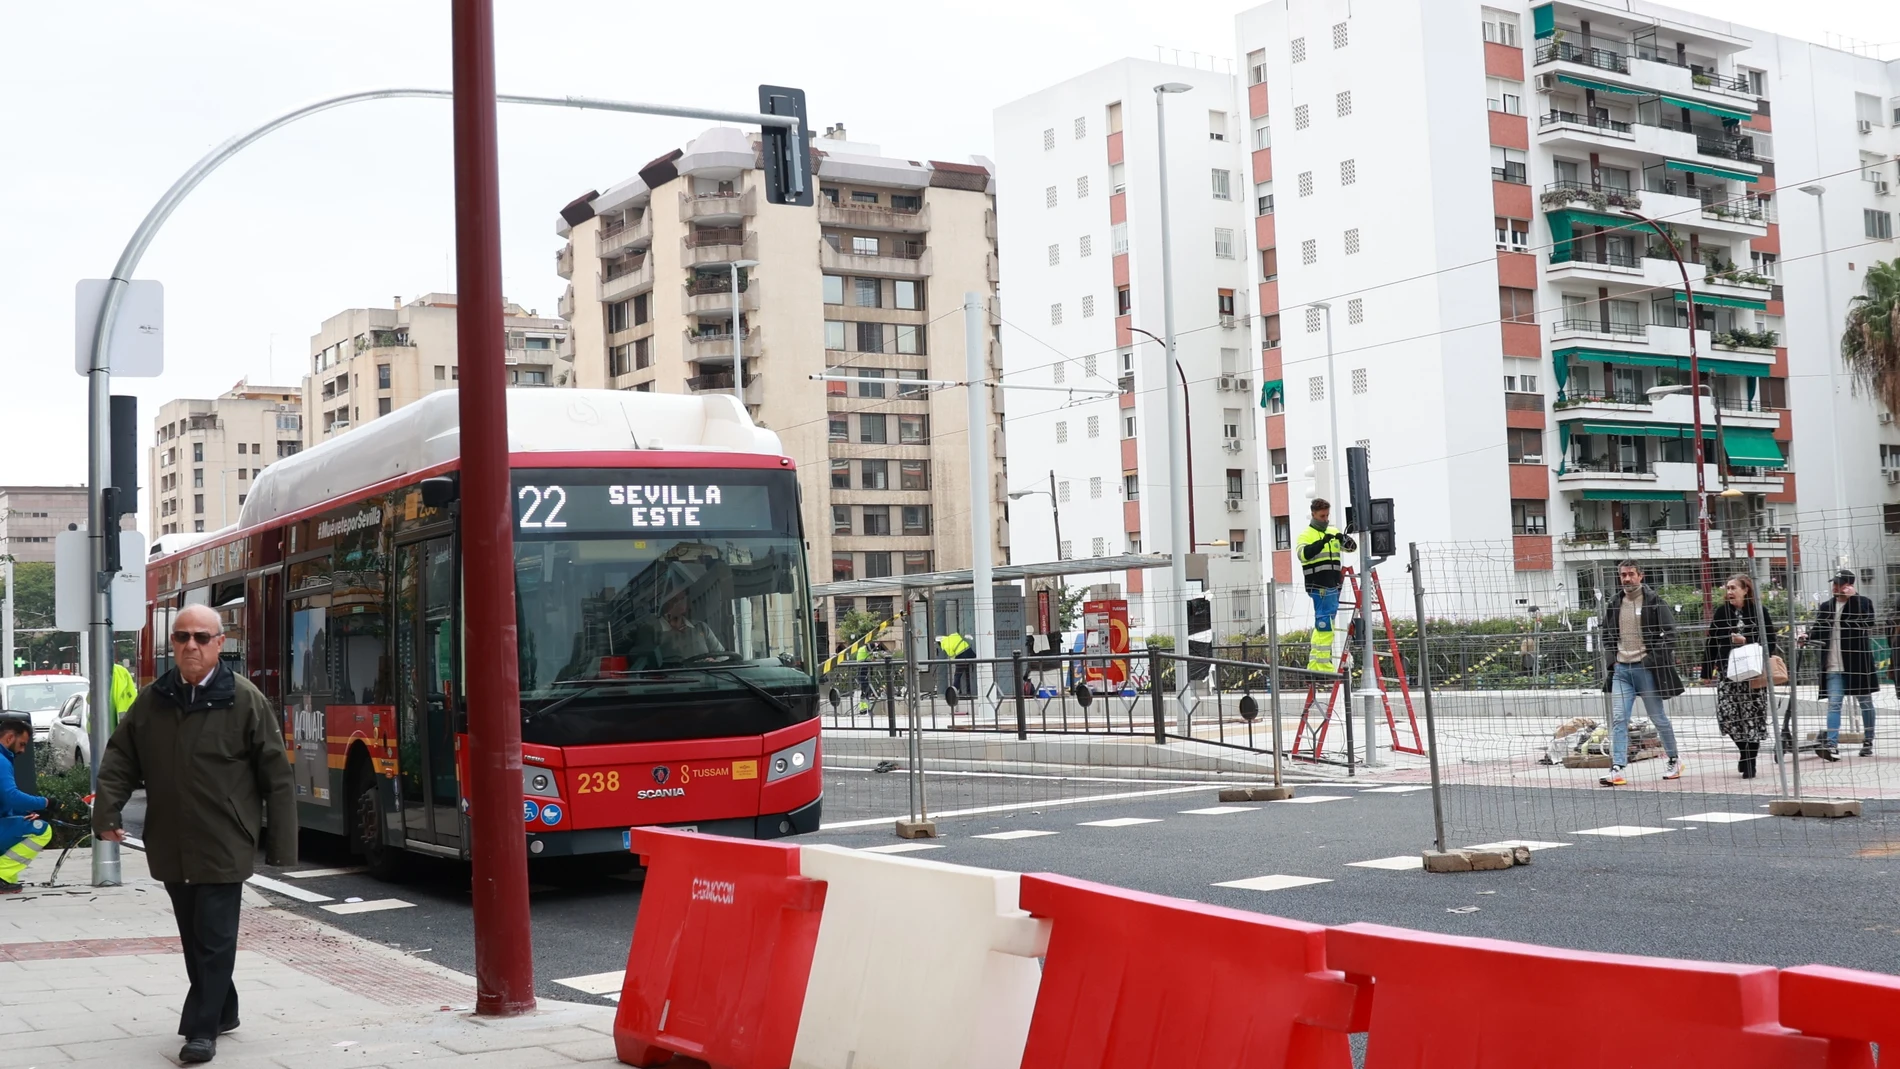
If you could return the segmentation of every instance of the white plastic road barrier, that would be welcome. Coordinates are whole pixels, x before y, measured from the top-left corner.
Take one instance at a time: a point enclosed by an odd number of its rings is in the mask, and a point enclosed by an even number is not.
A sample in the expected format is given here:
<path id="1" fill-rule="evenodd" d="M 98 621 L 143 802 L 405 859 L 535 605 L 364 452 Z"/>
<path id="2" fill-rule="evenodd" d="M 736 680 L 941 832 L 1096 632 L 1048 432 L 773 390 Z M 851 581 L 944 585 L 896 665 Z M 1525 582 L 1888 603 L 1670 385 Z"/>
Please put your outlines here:
<path id="1" fill-rule="evenodd" d="M 792 1069 L 1019 1069 L 1040 981 L 1039 958 L 1048 950 L 1049 924 L 1018 909 L 1018 874 L 809 844 L 800 850 L 802 876 L 827 882 L 825 903 L 792 1060 Z"/>

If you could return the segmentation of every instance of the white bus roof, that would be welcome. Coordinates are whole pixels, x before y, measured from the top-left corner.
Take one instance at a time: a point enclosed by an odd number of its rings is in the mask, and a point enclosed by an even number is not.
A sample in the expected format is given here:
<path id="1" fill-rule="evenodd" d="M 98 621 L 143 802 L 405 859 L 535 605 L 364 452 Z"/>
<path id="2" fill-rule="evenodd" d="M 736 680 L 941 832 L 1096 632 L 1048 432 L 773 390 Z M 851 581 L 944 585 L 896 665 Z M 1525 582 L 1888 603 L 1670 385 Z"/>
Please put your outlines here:
<path id="1" fill-rule="evenodd" d="M 626 391 L 556 388 L 507 389 L 509 445 L 512 453 L 606 452 L 654 449 L 784 455 L 777 434 L 754 425 L 735 397 L 728 394 L 676 395 Z M 266 467 L 255 480 L 242 507 L 238 527 L 248 529 L 389 480 L 454 460 L 459 454 L 458 390 L 435 391 L 417 402 Z"/>

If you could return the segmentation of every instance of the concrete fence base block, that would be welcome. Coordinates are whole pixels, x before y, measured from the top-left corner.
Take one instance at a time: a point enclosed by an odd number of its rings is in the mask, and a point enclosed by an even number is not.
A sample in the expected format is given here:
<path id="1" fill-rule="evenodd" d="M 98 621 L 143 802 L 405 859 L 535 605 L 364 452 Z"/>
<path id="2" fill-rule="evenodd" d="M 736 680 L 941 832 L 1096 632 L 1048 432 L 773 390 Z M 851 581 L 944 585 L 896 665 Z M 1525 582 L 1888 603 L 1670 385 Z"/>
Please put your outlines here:
<path id="1" fill-rule="evenodd" d="M 1218 801 L 1223 803 L 1252 801 L 1252 790 L 1248 788 L 1222 788 L 1218 794 Z"/>
<path id="2" fill-rule="evenodd" d="M 1513 861 L 1515 865 L 1527 865 L 1531 863 L 1532 859 L 1532 853 L 1529 847 L 1520 845 L 1512 848 Z"/>
<path id="3" fill-rule="evenodd" d="M 903 839 L 934 838 L 938 837 L 936 822 L 930 820 L 912 821 L 900 819 L 895 822 L 896 835 Z"/>
<path id="4" fill-rule="evenodd" d="M 1837 818 L 1862 815 L 1862 801 L 1852 799 L 1822 798 L 1779 798 L 1771 800 L 1769 806 L 1771 816 L 1783 816 Z"/>
<path id="5" fill-rule="evenodd" d="M 1278 787 L 1261 787 L 1253 788 L 1248 792 L 1249 800 L 1260 802 L 1283 801 L 1294 797 L 1294 788 L 1290 786 L 1282 786 Z"/>
<path id="6" fill-rule="evenodd" d="M 1511 868 L 1516 863 L 1513 848 L 1502 848 L 1464 851 L 1470 857 L 1472 871 L 1493 871 Z"/>
<path id="7" fill-rule="evenodd" d="M 1427 851 L 1423 853 L 1424 867 L 1427 872 L 1442 873 L 1468 872 L 1472 870 L 1472 861 L 1465 851 Z"/>
<path id="8" fill-rule="evenodd" d="M 1518 865 L 1528 865 L 1531 861 L 1531 852 L 1528 847 L 1516 846 L 1478 849 L 1468 849 L 1445 851 L 1426 851 L 1422 854 L 1425 871 L 1435 873 L 1505 870 Z"/>

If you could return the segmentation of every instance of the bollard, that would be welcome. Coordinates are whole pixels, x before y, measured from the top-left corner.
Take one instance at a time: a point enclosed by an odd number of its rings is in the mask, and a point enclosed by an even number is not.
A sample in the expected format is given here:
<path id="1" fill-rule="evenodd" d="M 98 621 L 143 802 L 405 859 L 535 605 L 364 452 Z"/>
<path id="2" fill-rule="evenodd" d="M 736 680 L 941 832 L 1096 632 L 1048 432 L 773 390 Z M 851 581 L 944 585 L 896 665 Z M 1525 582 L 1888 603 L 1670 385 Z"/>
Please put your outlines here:
<path id="1" fill-rule="evenodd" d="M 889 737 L 896 738 L 898 733 L 896 718 L 895 692 L 894 679 L 891 669 L 891 657 L 887 651 L 883 656 L 883 676 L 886 698 L 888 731 Z"/>
<path id="2" fill-rule="evenodd" d="M 1025 696 L 1023 692 L 1026 676 L 1024 670 L 1022 650 L 1014 650 L 1012 654 L 1013 686 L 1015 693 L 1016 728 L 1018 740 L 1027 740 Z"/>
<path id="3" fill-rule="evenodd" d="M 1166 744 L 1165 690 L 1162 681 L 1161 658 L 1158 650 L 1151 647 L 1148 650 L 1149 660 L 1150 690 L 1153 713 L 1153 729 L 1156 744 Z"/>

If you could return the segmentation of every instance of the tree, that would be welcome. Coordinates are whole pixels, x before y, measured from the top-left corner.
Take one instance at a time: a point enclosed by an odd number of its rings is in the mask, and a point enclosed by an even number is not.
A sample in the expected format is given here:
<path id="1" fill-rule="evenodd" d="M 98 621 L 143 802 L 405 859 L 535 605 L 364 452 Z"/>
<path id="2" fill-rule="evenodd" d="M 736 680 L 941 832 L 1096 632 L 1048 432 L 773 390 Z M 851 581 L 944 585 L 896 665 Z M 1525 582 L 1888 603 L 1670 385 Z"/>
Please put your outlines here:
<path id="1" fill-rule="evenodd" d="M 1074 630 L 1080 614 L 1080 607 L 1087 598 L 1087 587 L 1078 587 L 1061 591 L 1057 604 L 1058 629 L 1064 631 Z"/>
<path id="2" fill-rule="evenodd" d="M 874 630 L 885 621 L 875 615 L 858 610 L 854 610 L 845 615 L 838 623 L 837 636 L 842 644 L 848 645 Z"/>
<path id="3" fill-rule="evenodd" d="M 1900 259 L 1870 266 L 1865 276 L 1865 292 L 1854 297 L 1850 303 L 1841 342 L 1841 355 L 1854 377 L 1856 390 L 1867 389 L 1891 412 L 1900 413 L 1900 334 L 1896 333 L 1900 316 Z"/>

